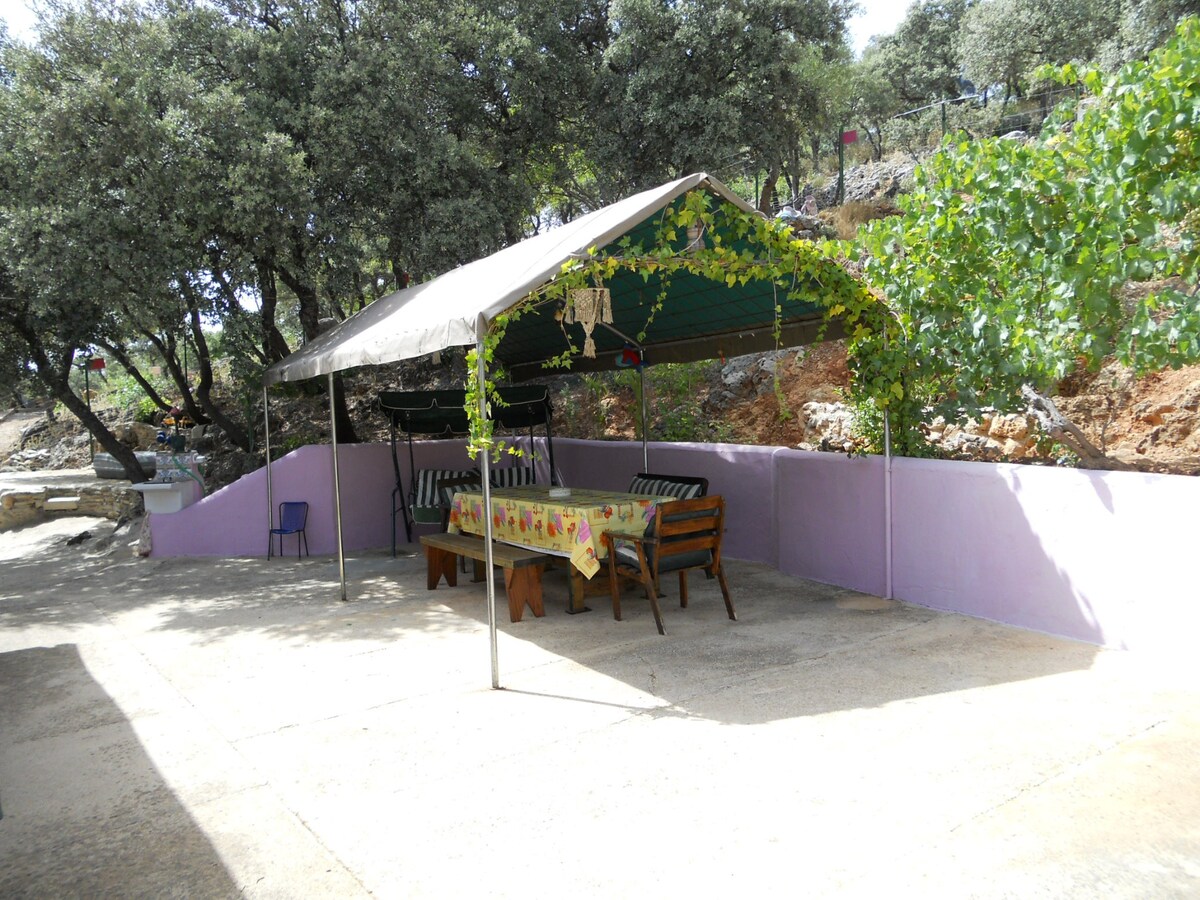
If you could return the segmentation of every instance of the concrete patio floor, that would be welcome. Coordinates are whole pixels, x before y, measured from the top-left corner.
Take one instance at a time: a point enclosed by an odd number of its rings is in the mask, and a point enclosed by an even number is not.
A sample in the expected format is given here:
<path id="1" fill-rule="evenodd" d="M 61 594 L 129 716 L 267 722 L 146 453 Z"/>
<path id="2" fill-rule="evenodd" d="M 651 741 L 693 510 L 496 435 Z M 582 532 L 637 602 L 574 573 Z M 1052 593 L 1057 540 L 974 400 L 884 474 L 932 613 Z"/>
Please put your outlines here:
<path id="1" fill-rule="evenodd" d="M 941 897 L 1190 897 L 1200 895 L 1200 674 L 1193 660 L 1110 651 L 786 577 L 762 565 L 728 562 L 739 622 L 728 621 L 715 584 L 694 577 L 691 608 L 679 610 L 676 584 L 667 584 L 666 637 L 657 635 L 644 598 L 627 594 L 624 622 L 615 622 L 602 597 L 589 615 L 567 616 L 563 573 L 548 573 L 546 618 L 509 623 L 502 591 L 498 602 L 501 691 L 492 691 L 483 586 L 425 589 L 423 559 L 367 555 L 348 561 L 352 603 L 337 602 L 337 563 L 329 559 L 149 560 L 129 557 L 124 538 L 105 548 L 112 524 L 74 518 L 0 534 L 0 896 L 401 897 L 897 896 L 912 892 Z M 91 530 L 79 547 L 64 547 L 64 536 Z"/>

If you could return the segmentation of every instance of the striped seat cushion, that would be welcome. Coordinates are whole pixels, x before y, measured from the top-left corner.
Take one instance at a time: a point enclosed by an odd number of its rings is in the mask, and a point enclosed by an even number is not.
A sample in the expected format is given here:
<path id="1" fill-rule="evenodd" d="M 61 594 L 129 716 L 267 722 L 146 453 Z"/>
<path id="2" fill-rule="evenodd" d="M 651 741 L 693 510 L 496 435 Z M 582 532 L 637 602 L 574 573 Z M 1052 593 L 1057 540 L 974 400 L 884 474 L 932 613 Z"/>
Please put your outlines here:
<path id="1" fill-rule="evenodd" d="M 513 466 L 509 467 L 490 469 L 489 475 L 492 487 L 509 487 L 532 484 L 536 483 L 536 474 L 533 469 L 523 466 Z"/>
<path id="2" fill-rule="evenodd" d="M 712 551 L 705 549 L 666 557 L 670 562 L 659 571 L 673 571 L 679 568 L 686 568 L 709 565 L 712 561 Z M 632 542 L 616 540 L 614 548 L 618 563 L 636 570 L 641 569 L 636 547 Z M 652 571 L 654 563 L 654 548 L 651 544 L 645 548 L 648 566 Z"/>
<path id="3" fill-rule="evenodd" d="M 659 567 L 660 572 L 673 571 L 677 569 L 711 565 L 713 552 L 709 548 L 681 553 L 667 554 Z M 632 542 L 617 539 L 614 548 L 618 563 L 638 569 L 639 563 L 636 545 Z M 719 505 L 711 508 L 670 514 L 661 516 L 664 522 L 673 523 L 715 515 L 721 511 Z M 693 532 L 678 538 L 666 537 L 657 545 L 665 550 L 675 541 L 686 541 L 700 534 L 707 536 L 715 532 Z M 653 571 L 656 546 L 652 543 L 644 545 L 648 565 Z M 645 534 L 648 539 L 655 537 L 660 516 L 656 516 L 646 527 Z M 675 486 L 700 489 L 702 485 L 681 485 L 675 482 Z M 668 507 L 659 507 L 660 513 Z M 694 499 L 688 497 L 677 499 Z"/>
<path id="4" fill-rule="evenodd" d="M 447 510 L 452 506 L 455 494 L 459 492 L 482 492 L 482 481 L 478 473 L 469 473 L 473 477 L 472 481 L 449 485 L 444 486 L 440 488 L 440 500 L 443 507 Z"/>
<path id="5" fill-rule="evenodd" d="M 417 471 L 417 479 L 413 496 L 412 511 L 414 521 L 431 524 L 440 524 L 442 517 L 442 511 L 449 503 L 443 503 L 443 498 L 439 497 L 438 482 L 444 479 L 479 476 L 478 470 L 438 470 L 422 469 Z"/>
<path id="6" fill-rule="evenodd" d="M 666 479 L 660 479 L 636 477 L 630 483 L 629 493 L 659 496 L 669 496 L 679 500 L 692 499 L 702 496 L 703 487 L 701 484 L 683 483 Z"/>

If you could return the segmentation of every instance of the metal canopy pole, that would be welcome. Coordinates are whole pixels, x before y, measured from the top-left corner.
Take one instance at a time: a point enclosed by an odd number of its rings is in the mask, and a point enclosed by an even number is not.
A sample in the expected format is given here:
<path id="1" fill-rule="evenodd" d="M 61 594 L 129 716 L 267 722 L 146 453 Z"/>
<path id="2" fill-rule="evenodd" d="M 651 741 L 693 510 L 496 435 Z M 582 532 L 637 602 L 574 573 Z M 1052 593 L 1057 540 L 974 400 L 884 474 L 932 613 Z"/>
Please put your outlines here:
<path id="1" fill-rule="evenodd" d="M 550 485 L 554 486 L 558 484 L 554 459 L 552 439 L 552 409 L 547 401 L 546 439 L 550 473 Z"/>
<path id="2" fill-rule="evenodd" d="M 485 447 L 482 452 L 481 473 L 485 527 L 485 549 L 486 593 L 491 661 L 492 689 L 500 689 L 498 658 L 497 627 L 495 605 L 495 577 L 493 565 L 493 524 L 491 512 L 491 501 L 489 448 Z M 476 323 L 477 374 L 479 389 L 479 409 L 481 424 L 487 420 L 486 374 L 487 374 L 484 342 L 488 328 L 488 323 L 484 315 L 479 314 Z"/>
<path id="3" fill-rule="evenodd" d="M 643 472 L 649 472 L 648 457 L 648 443 L 646 423 L 647 419 L 647 407 L 644 372 L 645 368 L 645 348 L 638 342 L 610 324 L 598 323 L 607 330 L 621 338 L 638 351 L 640 362 L 638 367 L 641 395 L 641 427 L 643 458 Z"/>
<path id="4" fill-rule="evenodd" d="M 647 413 L 647 404 L 644 373 L 645 369 L 645 360 L 643 355 L 642 360 L 642 365 L 638 367 L 640 383 L 641 401 L 641 428 L 643 459 L 643 472 L 649 473 L 648 456 Z"/>
<path id="5" fill-rule="evenodd" d="M 890 412 L 885 408 L 884 413 L 885 473 L 885 588 L 886 592 L 885 599 L 893 600 L 893 577 L 892 502 L 892 462 L 890 424 Z"/>
<path id="6" fill-rule="evenodd" d="M 340 492 L 337 431 L 335 409 L 334 376 L 331 371 L 328 376 L 328 386 L 330 401 L 333 476 L 335 495 L 336 524 L 341 600 L 344 602 L 348 600 L 346 585 L 345 562 L 343 543 L 342 514 Z"/>
<path id="7" fill-rule="evenodd" d="M 884 486 L 885 490 L 884 504 L 885 526 L 885 599 L 893 600 L 893 545 L 892 500 L 892 462 L 890 420 L 890 409 L 884 406 L 884 438 L 885 460 Z M 885 317 L 883 327 L 884 345 L 887 346 L 888 336 L 887 320 Z"/>
<path id="8" fill-rule="evenodd" d="M 266 474 L 268 517 L 268 556 L 270 556 L 270 532 L 275 527 L 274 522 L 273 488 L 271 468 L 271 453 L 268 400 L 268 388 L 264 381 L 263 389 L 264 415 L 264 437 L 266 457 Z"/>
<path id="9" fill-rule="evenodd" d="M 85 361 L 84 369 L 85 373 L 85 395 L 87 402 L 87 407 L 90 414 L 91 411 L 90 371 L 91 367 L 91 355 Z M 89 461 L 94 463 L 95 451 L 95 438 L 89 428 Z"/>

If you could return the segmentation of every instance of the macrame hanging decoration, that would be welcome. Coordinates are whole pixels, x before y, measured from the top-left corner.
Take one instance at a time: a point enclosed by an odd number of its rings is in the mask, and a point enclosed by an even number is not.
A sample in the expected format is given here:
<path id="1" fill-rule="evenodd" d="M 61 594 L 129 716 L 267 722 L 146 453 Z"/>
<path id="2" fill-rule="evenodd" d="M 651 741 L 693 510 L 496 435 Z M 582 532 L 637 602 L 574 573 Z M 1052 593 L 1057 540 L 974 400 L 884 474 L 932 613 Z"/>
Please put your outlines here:
<path id="1" fill-rule="evenodd" d="M 610 289 L 601 286 L 592 288 L 579 288 L 570 290 L 564 321 L 568 324 L 581 324 L 586 337 L 583 352 L 583 357 L 596 358 L 596 348 L 592 335 L 595 325 L 599 322 L 612 324 L 613 320 Z"/>

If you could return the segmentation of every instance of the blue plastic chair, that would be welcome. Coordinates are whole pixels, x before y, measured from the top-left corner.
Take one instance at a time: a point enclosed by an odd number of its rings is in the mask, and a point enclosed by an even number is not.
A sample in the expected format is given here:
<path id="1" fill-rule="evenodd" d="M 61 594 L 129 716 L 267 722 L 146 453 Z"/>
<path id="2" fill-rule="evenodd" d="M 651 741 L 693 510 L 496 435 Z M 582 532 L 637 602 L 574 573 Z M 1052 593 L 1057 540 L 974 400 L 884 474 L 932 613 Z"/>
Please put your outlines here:
<path id="1" fill-rule="evenodd" d="M 283 556 L 283 536 L 293 534 L 298 535 L 297 546 L 297 557 L 300 558 L 300 545 L 302 539 L 304 546 L 304 554 L 309 555 L 305 530 L 308 509 L 309 503 L 301 501 L 282 502 L 279 507 L 279 527 L 271 529 L 268 544 L 268 558 L 272 556 L 271 536 L 279 535 L 279 555 Z"/>

